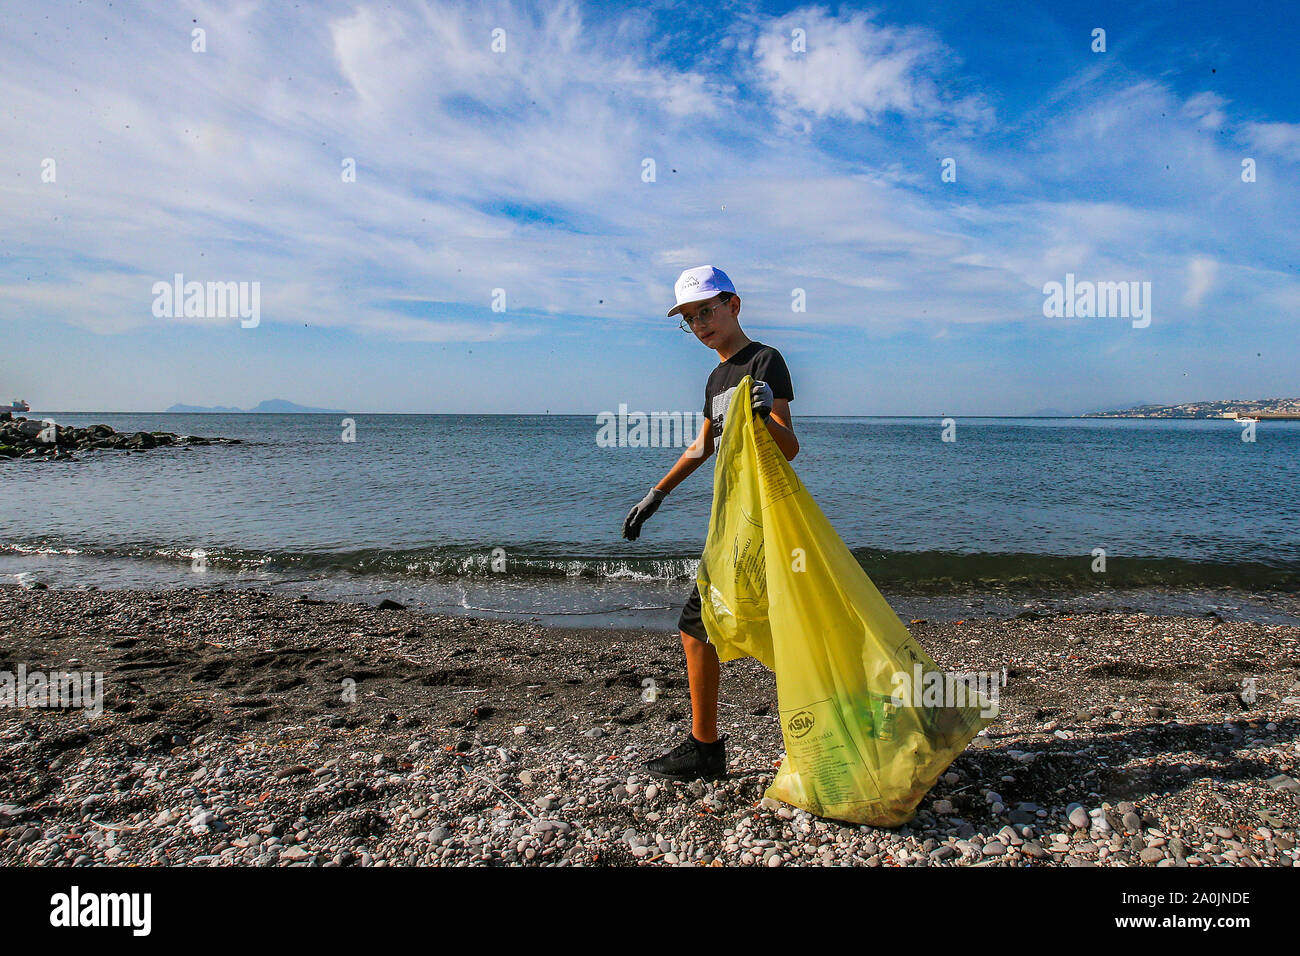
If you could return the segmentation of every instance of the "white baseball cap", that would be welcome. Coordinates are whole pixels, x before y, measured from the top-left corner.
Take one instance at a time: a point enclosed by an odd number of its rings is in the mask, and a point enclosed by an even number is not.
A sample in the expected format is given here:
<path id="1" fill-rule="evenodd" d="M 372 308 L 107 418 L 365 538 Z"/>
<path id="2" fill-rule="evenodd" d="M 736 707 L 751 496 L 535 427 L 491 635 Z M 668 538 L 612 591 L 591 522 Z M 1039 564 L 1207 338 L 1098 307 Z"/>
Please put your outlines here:
<path id="1" fill-rule="evenodd" d="M 678 314 L 682 305 L 707 300 L 722 292 L 736 293 L 734 286 L 726 274 L 710 264 L 684 270 L 676 281 L 674 288 L 676 304 L 667 316 Z"/>

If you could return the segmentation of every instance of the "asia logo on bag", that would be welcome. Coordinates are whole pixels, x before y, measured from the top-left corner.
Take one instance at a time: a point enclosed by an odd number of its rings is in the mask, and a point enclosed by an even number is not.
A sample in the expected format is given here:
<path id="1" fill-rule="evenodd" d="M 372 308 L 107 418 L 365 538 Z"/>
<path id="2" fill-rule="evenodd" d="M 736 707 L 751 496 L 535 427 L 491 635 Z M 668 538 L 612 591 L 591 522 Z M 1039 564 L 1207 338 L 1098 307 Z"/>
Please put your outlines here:
<path id="1" fill-rule="evenodd" d="M 813 727 L 815 723 L 815 718 L 809 711 L 800 711 L 791 717 L 787 724 L 787 728 L 795 738 L 800 738 L 806 735 Z"/>

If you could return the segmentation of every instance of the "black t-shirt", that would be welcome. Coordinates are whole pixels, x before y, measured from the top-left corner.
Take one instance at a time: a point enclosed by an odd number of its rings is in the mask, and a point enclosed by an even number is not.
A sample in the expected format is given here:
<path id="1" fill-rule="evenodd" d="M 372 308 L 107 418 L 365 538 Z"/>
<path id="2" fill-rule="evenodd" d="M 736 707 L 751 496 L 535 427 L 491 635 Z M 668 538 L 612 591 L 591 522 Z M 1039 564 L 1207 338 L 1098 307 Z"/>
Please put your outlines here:
<path id="1" fill-rule="evenodd" d="M 719 363 L 709 376 L 705 391 L 704 415 L 712 421 L 714 439 L 720 439 L 735 388 L 745 375 L 751 375 L 755 381 L 765 381 L 771 388 L 775 398 L 792 400 L 794 396 L 789 372 L 783 358 L 777 350 L 758 342 L 751 342 L 724 362 Z"/>

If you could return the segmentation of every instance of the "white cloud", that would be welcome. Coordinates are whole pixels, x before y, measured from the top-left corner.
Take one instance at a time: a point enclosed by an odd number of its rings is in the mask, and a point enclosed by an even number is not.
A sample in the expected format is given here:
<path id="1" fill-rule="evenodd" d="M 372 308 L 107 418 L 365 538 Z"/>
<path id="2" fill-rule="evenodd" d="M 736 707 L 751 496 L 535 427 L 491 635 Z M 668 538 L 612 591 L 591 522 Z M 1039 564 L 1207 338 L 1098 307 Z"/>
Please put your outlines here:
<path id="1" fill-rule="evenodd" d="M 1187 274 L 1187 287 L 1182 303 L 1191 308 L 1198 308 L 1205 296 L 1213 286 L 1218 270 L 1218 263 L 1214 259 L 1207 257 L 1198 257 L 1193 259 L 1188 263 Z"/>
<path id="2" fill-rule="evenodd" d="M 360 8 L 352 16 L 336 19 L 330 24 L 335 56 L 341 73 L 363 102 L 372 107 L 381 108 L 392 100 L 393 95 L 417 72 L 414 51 L 407 45 L 394 20 L 380 15 L 372 8 Z M 429 49 L 444 69 L 457 62 L 456 58 L 445 58 L 440 55 L 448 49 L 450 37 L 431 38 Z M 465 50 L 457 50 L 468 57 Z"/>
<path id="3" fill-rule="evenodd" d="M 0 267 L 0 299 L 5 317 L 60 319 L 97 332 L 137 330 L 151 323 L 149 285 L 180 271 L 189 278 L 262 282 L 264 324 L 309 322 L 399 339 L 445 342 L 528 338 L 555 313 L 595 316 L 612 323 L 662 320 L 678 270 L 709 261 L 729 271 L 745 299 L 745 316 L 790 330 L 893 329 L 1028 321 L 1041 312 L 1041 286 L 1071 270 L 1081 277 L 1152 279 L 1198 303 L 1210 292 L 1250 309 L 1253 284 L 1216 249 L 1268 266 L 1294 247 L 1295 192 L 1225 176 L 1240 158 L 1212 129 L 1235 129 L 1228 102 L 1208 92 L 1184 100 L 1154 80 L 1112 84 L 1090 64 L 1087 82 L 1064 81 L 1030 131 L 1004 140 L 982 126 L 992 113 L 979 94 L 948 95 L 942 83 L 962 80 L 953 52 L 925 28 L 884 27 L 860 11 L 835 17 L 816 7 L 756 23 L 756 77 L 783 114 L 877 122 L 883 119 L 958 127 L 960 193 L 939 192 L 937 164 L 917 165 L 867 130 L 852 163 L 780 128 L 748 95 L 746 71 L 715 76 L 654 59 L 624 39 L 620 23 L 589 24 L 571 2 L 534 16 L 520 6 L 332 4 L 284 20 L 270 4 L 219 20 L 195 4 L 179 26 L 138 11 L 90 9 L 58 44 L 17 44 L 12 30 L 0 30 L 0 138 L 8 147 L 0 158 L 0 238 L 12 264 Z M 1253 123 L 1244 133 L 1280 149 L 1300 126 Z M 207 23 L 210 54 L 189 52 L 189 15 Z M 807 30 L 807 58 L 787 54 L 793 26 Z M 58 183 L 39 183 L 39 161 L 58 158 Z M 507 289 L 509 313 L 487 312 L 495 287 Z M 790 312 L 792 287 L 807 288 L 809 312 Z M 657 159 L 658 183 L 639 180 L 644 156 Z M 357 159 L 357 183 L 340 181 L 342 158 Z M 507 30 L 507 52 L 491 53 L 491 28 Z"/>
<path id="4" fill-rule="evenodd" d="M 1200 128 L 1212 130 L 1217 130 L 1222 126 L 1227 118 L 1223 108 L 1227 105 L 1228 101 L 1219 95 L 1208 91 L 1194 95 L 1184 102 L 1182 109 L 1183 114 L 1193 119 Z"/>
<path id="5" fill-rule="evenodd" d="M 754 41 L 755 69 L 778 106 L 793 113 L 810 114 L 815 117 L 841 117 L 860 122 L 875 122 L 890 113 L 916 118 L 946 117 L 968 124 L 984 124 L 992 120 L 992 112 L 979 95 L 949 96 L 941 90 L 934 77 L 950 74 L 955 56 L 931 31 L 921 27 L 900 28 L 877 25 L 869 12 L 855 11 L 836 17 L 817 7 L 805 7 L 766 24 Z M 792 49 L 792 30 L 804 30 L 807 49 L 801 53 Z"/>
<path id="6" fill-rule="evenodd" d="M 1279 122 L 1274 123 L 1253 122 L 1244 124 L 1243 131 L 1248 142 L 1253 148 L 1282 155 L 1294 161 L 1300 154 L 1300 124 Z"/>

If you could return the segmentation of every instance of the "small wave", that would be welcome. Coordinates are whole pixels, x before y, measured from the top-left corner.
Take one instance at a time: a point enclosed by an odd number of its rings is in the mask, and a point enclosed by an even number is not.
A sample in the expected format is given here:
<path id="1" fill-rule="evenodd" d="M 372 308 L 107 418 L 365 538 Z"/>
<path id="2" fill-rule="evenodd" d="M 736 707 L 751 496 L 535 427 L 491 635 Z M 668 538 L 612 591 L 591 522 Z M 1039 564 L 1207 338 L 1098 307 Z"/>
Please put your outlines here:
<path id="1" fill-rule="evenodd" d="M 64 555 L 68 556 L 82 554 L 83 550 L 72 548 L 59 548 L 41 545 L 31 545 L 20 543 L 13 543 L 0 546 L 0 553 Z"/>
<path id="2" fill-rule="evenodd" d="M 236 548 L 146 544 L 99 548 L 55 542 L 12 542 L 0 544 L 0 554 L 192 563 L 201 554 L 208 567 L 238 573 L 268 574 L 290 580 L 308 580 L 340 575 L 389 578 L 396 581 L 459 580 L 480 585 L 546 579 L 634 585 L 680 585 L 694 580 L 699 563 L 699 551 L 641 557 L 578 553 L 578 546 L 550 549 L 540 546 L 488 548 L 456 546 L 398 550 L 368 549 L 331 552 L 303 551 L 262 551 Z M 904 552 L 858 549 L 853 554 L 877 586 L 890 591 L 937 594 L 979 590 L 1058 590 L 1090 592 L 1138 588 L 1232 588 L 1300 593 L 1300 565 L 1283 563 L 1191 561 L 1172 557 L 1108 556 L 1105 573 L 1092 571 L 1093 556 L 922 551 Z"/>

